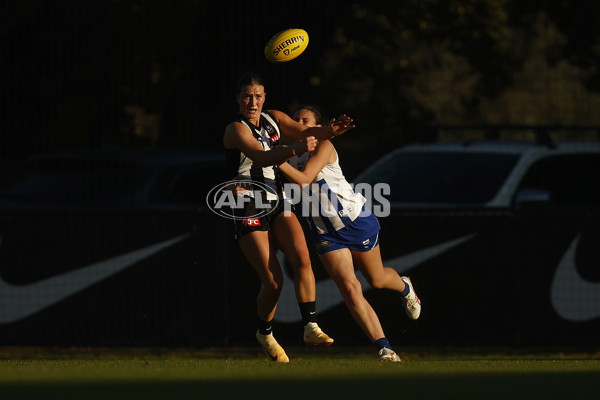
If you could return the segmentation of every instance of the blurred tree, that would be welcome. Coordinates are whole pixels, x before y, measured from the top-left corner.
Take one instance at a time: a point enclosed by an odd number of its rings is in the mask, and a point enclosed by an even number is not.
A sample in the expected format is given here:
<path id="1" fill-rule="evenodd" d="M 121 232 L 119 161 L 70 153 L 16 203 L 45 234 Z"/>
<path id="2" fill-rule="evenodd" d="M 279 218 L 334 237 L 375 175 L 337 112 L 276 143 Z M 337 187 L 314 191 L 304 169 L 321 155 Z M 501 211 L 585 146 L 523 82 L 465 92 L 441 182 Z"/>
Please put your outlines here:
<path id="1" fill-rule="evenodd" d="M 519 1 L 513 0 L 511 4 L 511 13 L 515 14 L 515 24 L 526 29 L 532 26 L 540 12 L 543 11 L 549 20 L 563 36 L 563 40 L 546 49 L 546 55 L 548 62 L 552 65 L 564 61 L 581 68 L 586 73 L 582 80 L 588 90 L 600 91 L 600 47 L 600 28 L 597 20 L 600 15 L 600 3 L 596 1 L 538 0 L 531 0 Z"/>
<path id="2" fill-rule="evenodd" d="M 507 27 L 506 1 L 457 0 L 445 1 L 411 1 L 399 3 L 377 0 L 368 2 L 356 2 L 351 5 L 347 24 L 336 31 L 336 51 L 331 51 L 322 63 L 322 90 L 326 93 L 335 93 L 336 99 L 329 98 L 329 102 L 339 101 L 341 108 L 353 111 L 374 132 L 395 144 L 414 140 L 412 123 L 436 123 L 440 109 L 446 108 L 456 115 L 456 121 L 478 118 L 471 111 L 482 97 L 497 95 L 511 80 L 512 74 L 523 62 L 525 46 L 522 39 Z M 403 136 L 398 136 L 398 128 L 408 128 Z M 436 89 L 450 82 L 444 93 Z M 329 88 L 327 82 L 334 82 L 335 87 Z"/>
<path id="3" fill-rule="evenodd" d="M 593 88 L 598 75 L 598 36 L 600 29 L 592 16 L 597 16 L 599 5 L 587 6 L 572 14 L 570 2 L 560 1 L 484 0 L 414 1 L 393 2 L 382 0 L 352 2 L 335 33 L 334 45 L 320 64 L 320 68 L 311 81 L 313 89 L 319 92 L 324 101 L 352 114 L 357 120 L 359 129 L 352 133 L 352 143 L 345 137 L 339 139 L 345 150 L 369 163 L 393 147 L 409 143 L 427 135 L 429 126 L 441 124 L 461 125 L 495 123 L 507 124 L 592 123 L 600 122 L 590 114 L 581 112 L 600 102 L 581 87 L 582 82 Z M 575 39 L 585 36 L 583 43 Z"/>

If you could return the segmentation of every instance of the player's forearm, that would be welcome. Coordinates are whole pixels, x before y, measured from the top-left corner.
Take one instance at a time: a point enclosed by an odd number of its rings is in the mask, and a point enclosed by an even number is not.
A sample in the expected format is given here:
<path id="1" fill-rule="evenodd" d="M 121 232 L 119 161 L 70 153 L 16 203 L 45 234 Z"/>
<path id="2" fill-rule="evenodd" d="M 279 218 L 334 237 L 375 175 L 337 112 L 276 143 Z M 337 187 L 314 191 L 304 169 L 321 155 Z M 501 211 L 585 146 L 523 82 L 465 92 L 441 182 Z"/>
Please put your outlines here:
<path id="1" fill-rule="evenodd" d="M 262 167 L 265 167 L 274 165 L 278 165 L 285 162 L 296 155 L 297 155 L 297 152 L 293 145 L 281 145 L 276 148 L 266 151 L 255 151 L 250 154 L 246 154 L 253 162 Z"/>
<path id="2" fill-rule="evenodd" d="M 287 163 L 282 163 L 284 164 L 279 165 L 279 168 L 289 180 L 301 186 L 302 187 L 311 183 L 314 178 L 312 178 L 302 171 L 298 170 Z"/>
<path id="3" fill-rule="evenodd" d="M 327 127 L 311 127 L 307 129 L 303 132 L 305 136 L 313 136 L 317 138 L 319 140 L 327 140 L 332 138 L 336 136 L 336 135 L 333 131 L 330 126 L 325 126 Z"/>

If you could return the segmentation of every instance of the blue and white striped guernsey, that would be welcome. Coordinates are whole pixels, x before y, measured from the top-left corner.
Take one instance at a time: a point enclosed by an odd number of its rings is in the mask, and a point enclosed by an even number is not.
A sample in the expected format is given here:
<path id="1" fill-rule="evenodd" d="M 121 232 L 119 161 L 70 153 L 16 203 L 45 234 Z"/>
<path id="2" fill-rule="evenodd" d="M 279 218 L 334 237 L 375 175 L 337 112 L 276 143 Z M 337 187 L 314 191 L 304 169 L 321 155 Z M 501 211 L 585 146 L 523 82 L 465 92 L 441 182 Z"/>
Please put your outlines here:
<path id="1" fill-rule="evenodd" d="M 336 150 L 336 159 L 334 163 L 326 164 L 316 177 L 313 182 L 302 190 L 302 215 L 306 216 L 311 229 L 317 234 L 324 234 L 340 230 L 356 219 L 360 214 L 366 201 L 363 195 L 359 193 L 355 193 L 352 187 L 345 178 L 339 164 L 339 158 Z M 306 153 L 301 156 L 290 159 L 289 163 L 297 169 L 301 170 L 311 154 Z"/>

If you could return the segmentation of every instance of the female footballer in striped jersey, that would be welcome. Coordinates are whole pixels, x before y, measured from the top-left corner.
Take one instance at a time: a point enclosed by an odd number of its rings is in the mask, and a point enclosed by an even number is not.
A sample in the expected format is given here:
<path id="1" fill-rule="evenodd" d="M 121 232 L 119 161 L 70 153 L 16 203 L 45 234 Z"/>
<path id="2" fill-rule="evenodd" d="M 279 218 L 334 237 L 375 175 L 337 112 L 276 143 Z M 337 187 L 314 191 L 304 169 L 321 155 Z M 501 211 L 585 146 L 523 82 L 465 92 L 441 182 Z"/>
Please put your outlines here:
<path id="1" fill-rule="evenodd" d="M 244 214 L 235 223 L 235 235 L 242 252 L 260 277 L 262 284 L 257 300 L 257 310 L 259 321 L 259 329 L 256 334 L 257 339 L 272 360 L 278 362 L 289 362 L 288 356 L 275 339 L 272 332 L 272 324 L 283 283 L 283 273 L 276 256 L 277 249 L 281 249 L 293 269 L 295 290 L 304 322 L 304 340 L 307 345 L 331 345 L 334 341 L 320 329 L 316 322 L 316 295 L 315 280 L 303 231 L 295 213 L 283 213 L 283 195 L 282 180 L 278 179 L 277 165 L 296 155 L 300 155 L 315 148 L 318 139 L 327 139 L 343 133 L 354 127 L 352 119 L 344 115 L 327 127 L 308 127 L 293 120 L 285 113 L 275 110 L 262 111 L 266 96 L 264 81 L 256 74 L 251 72 L 241 75 L 236 88 L 236 98 L 239 108 L 238 116 L 225 129 L 223 141 L 232 170 L 237 176 L 259 182 L 274 189 L 274 193 L 267 194 L 267 198 L 274 206 L 272 211 L 260 218 L 244 218 Z M 299 141 L 289 146 L 279 144 L 280 132 Z M 243 213 L 252 213 L 252 202 Z"/>
<path id="2" fill-rule="evenodd" d="M 303 201 L 311 203 L 311 215 L 306 215 L 317 251 L 325 268 L 338 287 L 352 316 L 372 342 L 377 346 L 380 361 L 401 361 L 396 353 L 392 350 L 376 313 L 363 294 L 361 285 L 355 274 L 354 262 L 372 287 L 390 289 L 401 293 L 406 313 L 412 319 L 419 318 L 421 307 L 420 302 L 408 277 L 400 277 L 396 271 L 391 268 L 383 266 L 379 246 L 379 224 L 377 219 L 365 205 L 367 199 L 354 191 L 343 175 L 336 150 L 328 139 L 318 143 L 316 150 L 291 159 L 286 163 L 280 166 L 280 170 L 293 182 L 299 184 L 303 190 Z M 317 107 L 306 106 L 294 113 L 294 119 L 305 126 L 321 126 L 321 112 Z"/>

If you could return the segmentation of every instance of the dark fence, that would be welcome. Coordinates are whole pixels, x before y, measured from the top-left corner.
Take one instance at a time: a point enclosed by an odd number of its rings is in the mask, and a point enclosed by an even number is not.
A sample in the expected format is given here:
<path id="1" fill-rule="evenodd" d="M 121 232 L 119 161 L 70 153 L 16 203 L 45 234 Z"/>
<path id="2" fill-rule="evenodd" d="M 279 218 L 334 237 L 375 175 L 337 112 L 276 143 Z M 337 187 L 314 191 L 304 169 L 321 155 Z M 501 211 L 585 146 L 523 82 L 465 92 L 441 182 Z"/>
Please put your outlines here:
<path id="1" fill-rule="evenodd" d="M 0 249 L 0 345 L 141 345 L 198 346 L 253 343 L 256 326 L 255 301 L 260 282 L 231 239 L 228 222 L 206 210 L 202 212 L 26 212 L 1 216 L 2 242 Z M 402 210 L 380 220 L 382 226 L 381 245 L 384 263 L 411 277 L 424 306 L 421 318 L 416 321 L 407 320 L 397 293 L 371 289 L 363 282 L 366 295 L 378 312 L 387 335 L 396 343 L 427 345 L 597 345 L 600 332 L 598 249 L 600 214 L 598 210 L 546 211 L 522 212 L 514 210 L 485 211 L 465 208 L 459 212 L 428 210 Z M 317 301 L 320 325 L 342 345 L 367 344 L 367 340 L 349 314 L 336 289 L 315 256 L 313 264 L 317 278 Z M 301 344 L 300 314 L 293 295 L 293 283 L 288 273 L 274 328 L 283 344 Z"/>

